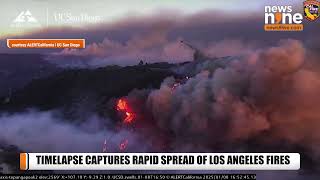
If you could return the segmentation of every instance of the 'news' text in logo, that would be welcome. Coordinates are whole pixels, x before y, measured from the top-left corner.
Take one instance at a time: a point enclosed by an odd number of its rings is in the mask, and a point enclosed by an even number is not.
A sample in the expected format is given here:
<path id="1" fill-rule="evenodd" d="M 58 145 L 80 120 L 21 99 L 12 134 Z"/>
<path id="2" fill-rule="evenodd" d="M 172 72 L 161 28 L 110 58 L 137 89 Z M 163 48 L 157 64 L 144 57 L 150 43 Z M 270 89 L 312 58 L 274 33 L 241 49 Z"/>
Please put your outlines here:
<path id="1" fill-rule="evenodd" d="M 303 27 L 302 20 L 304 16 L 300 13 L 294 13 L 293 10 L 292 6 L 265 6 L 265 23 L 264 27 L 265 31 L 302 31 Z"/>

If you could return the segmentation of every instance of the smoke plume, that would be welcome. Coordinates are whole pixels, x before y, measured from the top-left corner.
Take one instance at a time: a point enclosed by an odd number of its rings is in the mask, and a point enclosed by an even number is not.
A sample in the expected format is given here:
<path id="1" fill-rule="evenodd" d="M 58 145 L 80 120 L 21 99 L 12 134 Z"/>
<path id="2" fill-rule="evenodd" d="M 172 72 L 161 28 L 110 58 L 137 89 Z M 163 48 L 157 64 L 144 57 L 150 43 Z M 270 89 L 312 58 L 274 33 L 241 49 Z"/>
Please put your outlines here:
<path id="1" fill-rule="evenodd" d="M 306 51 L 301 42 L 294 40 L 280 41 L 278 46 L 255 51 L 243 57 L 234 59 L 226 64 L 224 68 L 211 66 L 198 66 L 204 69 L 194 77 L 190 78 L 186 83 L 179 86 L 173 91 L 171 87 L 174 81 L 171 77 L 164 81 L 160 89 L 152 92 L 148 98 L 148 103 L 158 126 L 173 133 L 175 138 L 174 146 L 180 150 L 184 146 L 193 149 L 201 147 L 213 150 L 220 142 L 226 145 L 250 140 L 258 138 L 260 143 L 265 144 L 284 141 L 290 144 L 295 144 L 304 148 L 316 155 L 320 155 L 320 132 L 318 134 L 320 113 L 319 114 L 320 100 L 318 93 L 320 89 L 319 67 L 307 68 L 305 65 L 307 60 Z"/>
<path id="2" fill-rule="evenodd" d="M 127 147 L 132 151 L 137 150 L 137 144 L 140 151 L 147 150 L 147 143 L 143 144 L 137 143 L 140 137 L 136 134 L 123 129 L 116 131 L 109 125 L 111 124 L 108 119 L 103 119 L 93 116 L 86 121 L 80 124 L 68 123 L 68 121 L 59 117 L 55 111 L 41 112 L 34 110 L 29 110 L 25 112 L 12 114 L 2 114 L 0 117 L 1 128 L 0 126 L 0 139 L 2 143 L 16 146 L 21 150 L 29 152 L 102 152 L 104 140 L 107 139 L 107 150 L 110 152 L 116 152 L 120 143 L 124 138 L 128 139 L 132 143 Z"/>

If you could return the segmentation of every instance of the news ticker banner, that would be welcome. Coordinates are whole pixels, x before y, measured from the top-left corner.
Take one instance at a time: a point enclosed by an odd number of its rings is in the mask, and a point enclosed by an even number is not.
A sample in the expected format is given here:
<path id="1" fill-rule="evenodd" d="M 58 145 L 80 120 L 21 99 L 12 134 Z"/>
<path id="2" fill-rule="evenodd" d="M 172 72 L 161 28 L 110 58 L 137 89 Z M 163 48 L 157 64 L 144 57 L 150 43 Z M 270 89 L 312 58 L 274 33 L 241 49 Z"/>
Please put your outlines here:
<path id="1" fill-rule="evenodd" d="M 61 48 L 80 49 L 85 48 L 85 39 L 7 39 L 7 47 L 10 48 L 26 49 L 31 48 L 31 49 L 38 48 Z"/>
<path id="2" fill-rule="evenodd" d="M 23 170 L 300 170 L 300 153 L 20 153 L 20 169 Z"/>
<path id="3" fill-rule="evenodd" d="M 61 179 L 66 180 L 70 179 L 73 180 L 77 179 L 82 180 L 105 180 L 103 179 L 111 180 L 115 179 L 116 180 L 123 179 L 146 180 L 173 179 L 171 180 L 192 179 L 199 179 L 222 180 L 256 180 L 257 178 L 256 174 L 13 174 L 7 175 L 3 174 L 2 176 L 0 173 L 0 179 L 12 179 L 16 180 L 20 179 L 25 180 L 56 180 Z"/>

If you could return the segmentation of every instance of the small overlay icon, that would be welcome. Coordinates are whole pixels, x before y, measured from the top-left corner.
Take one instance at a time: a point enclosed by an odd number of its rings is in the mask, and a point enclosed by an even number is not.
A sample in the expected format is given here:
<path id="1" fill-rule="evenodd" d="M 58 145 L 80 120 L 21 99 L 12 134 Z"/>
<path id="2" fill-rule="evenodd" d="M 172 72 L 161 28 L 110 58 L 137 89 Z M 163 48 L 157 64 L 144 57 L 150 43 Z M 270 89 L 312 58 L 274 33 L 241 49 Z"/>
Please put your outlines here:
<path id="1" fill-rule="evenodd" d="M 307 20 L 312 21 L 316 21 L 314 20 L 318 19 L 319 15 L 319 10 L 320 2 L 315 0 L 308 0 L 303 3 L 304 7 L 304 15 Z"/>
<path id="2" fill-rule="evenodd" d="M 36 27 L 41 27 L 41 25 L 37 19 L 35 18 L 29 10 L 24 11 L 20 12 L 20 14 L 15 18 L 11 24 L 11 27 L 21 28 Z"/>

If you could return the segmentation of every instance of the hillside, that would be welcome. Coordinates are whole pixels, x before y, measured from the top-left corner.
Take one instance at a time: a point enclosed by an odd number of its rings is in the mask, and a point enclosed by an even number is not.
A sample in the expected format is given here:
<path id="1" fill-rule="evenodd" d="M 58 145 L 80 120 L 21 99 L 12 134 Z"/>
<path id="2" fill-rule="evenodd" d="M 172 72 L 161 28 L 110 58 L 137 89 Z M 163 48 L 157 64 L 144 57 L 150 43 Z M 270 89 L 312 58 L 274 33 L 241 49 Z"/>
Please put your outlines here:
<path id="1" fill-rule="evenodd" d="M 108 66 L 103 68 L 93 69 L 80 69 L 66 70 L 48 77 L 34 80 L 23 88 L 17 91 L 6 101 L 6 97 L 1 98 L 0 111 L 9 111 L 14 112 L 27 109 L 25 108 L 36 108 L 40 110 L 49 110 L 59 108 L 64 110 L 67 114 L 71 115 L 77 113 L 71 111 L 83 111 L 80 109 L 85 108 L 85 112 L 99 112 L 110 98 L 124 96 L 134 89 L 155 88 L 159 87 L 165 77 L 176 75 L 168 69 L 174 65 L 167 64 L 149 64 L 151 65 L 130 66 L 126 67 L 112 66 Z"/>

